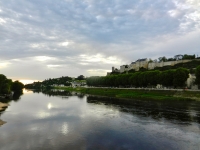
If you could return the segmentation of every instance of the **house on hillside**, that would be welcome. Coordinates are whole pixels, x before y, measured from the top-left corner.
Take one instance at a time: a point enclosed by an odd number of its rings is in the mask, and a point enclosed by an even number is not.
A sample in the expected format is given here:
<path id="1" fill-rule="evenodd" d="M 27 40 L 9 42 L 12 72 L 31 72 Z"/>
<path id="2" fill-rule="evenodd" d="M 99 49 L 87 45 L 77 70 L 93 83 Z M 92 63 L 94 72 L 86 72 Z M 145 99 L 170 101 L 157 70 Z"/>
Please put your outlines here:
<path id="1" fill-rule="evenodd" d="M 129 66 L 127 65 L 124 65 L 120 66 L 120 73 L 121 73 L 125 72 L 129 70 Z"/>
<path id="2" fill-rule="evenodd" d="M 72 87 L 76 87 L 85 86 L 86 85 L 86 81 L 76 82 L 78 81 L 75 81 L 71 82 L 71 84 Z"/>

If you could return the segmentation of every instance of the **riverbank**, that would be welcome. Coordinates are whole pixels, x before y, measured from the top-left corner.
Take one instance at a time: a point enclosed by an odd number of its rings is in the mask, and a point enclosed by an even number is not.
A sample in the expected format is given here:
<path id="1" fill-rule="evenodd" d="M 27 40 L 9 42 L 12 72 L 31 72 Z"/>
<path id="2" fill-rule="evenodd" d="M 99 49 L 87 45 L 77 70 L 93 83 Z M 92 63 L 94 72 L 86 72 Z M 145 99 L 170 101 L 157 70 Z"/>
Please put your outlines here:
<path id="1" fill-rule="evenodd" d="M 120 89 L 114 88 L 116 89 L 108 88 L 85 88 L 79 87 L 75 88 L 69 87 L 55 87 L 56 89 L 60 89 L 70 91 L 80 92 L 82 93 L 94 95 L 98 95 L 111 97 L 122 98 L 131 99 L 150 100 L 200 100 L 200 93 L 199 91 L 175 90 L 159 90 L 141 89 Z"/>
<path id="2" fill-rule="evenodd" d="M 5 103 L 1 103 L 0 101 L 0 111 L 5 110 L 5 107 L 6 109 L 9 105 Z"/>

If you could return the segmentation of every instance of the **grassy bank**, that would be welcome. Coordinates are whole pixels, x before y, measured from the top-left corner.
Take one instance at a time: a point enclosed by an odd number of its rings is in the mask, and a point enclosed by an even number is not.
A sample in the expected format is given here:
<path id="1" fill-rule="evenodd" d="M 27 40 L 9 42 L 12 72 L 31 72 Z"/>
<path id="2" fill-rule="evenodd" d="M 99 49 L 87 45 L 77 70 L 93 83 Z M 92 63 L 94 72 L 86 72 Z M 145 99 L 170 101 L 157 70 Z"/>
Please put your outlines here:
<path id="1" fill-rule="evenodd" d="M 186 91 L 180 91 L 172 90 L 174 91 L 168 90 L 153 90 L 135 89 L 119 89 L 101 88 L 83 88 L 77 87 L 79 88 L 63 87 L 56 87 L 57 89 L 61 89 L 71 91 L 79 92 L 87 94 L 96 95 L 106 96 L 111 97 L 121 98 L 134 99 L 155 100 L 200 100 L 200 92 Z"/>

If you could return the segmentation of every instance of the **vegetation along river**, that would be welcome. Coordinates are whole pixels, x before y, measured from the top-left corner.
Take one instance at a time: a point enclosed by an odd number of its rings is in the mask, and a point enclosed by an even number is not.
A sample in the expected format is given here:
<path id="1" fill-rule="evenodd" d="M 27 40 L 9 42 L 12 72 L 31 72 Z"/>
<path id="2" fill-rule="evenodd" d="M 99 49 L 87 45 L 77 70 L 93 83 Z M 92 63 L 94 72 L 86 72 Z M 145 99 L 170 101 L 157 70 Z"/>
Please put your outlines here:
<path id="1" fill-rule="evenodd" d="M 9 105 L 8 108 L 0 112 L 0 150 L 23 150 L 54 149 L 64 150 L 69 149 L 80 150 L 108 149 L 123 150 L 134 149 L 163 150 L 168 149 L 173 150 L 185 150 L 200 149 L 200 101 L 170 101 L 160 100 L 156 101 L 140 100 L 136 100 L 130 104 L 124 103 L 118 99 L 85 95 L 66 91 L 52 91 L 42 92 L 24 91 L 24 93 L 18 100 L 8 101 Z"/>

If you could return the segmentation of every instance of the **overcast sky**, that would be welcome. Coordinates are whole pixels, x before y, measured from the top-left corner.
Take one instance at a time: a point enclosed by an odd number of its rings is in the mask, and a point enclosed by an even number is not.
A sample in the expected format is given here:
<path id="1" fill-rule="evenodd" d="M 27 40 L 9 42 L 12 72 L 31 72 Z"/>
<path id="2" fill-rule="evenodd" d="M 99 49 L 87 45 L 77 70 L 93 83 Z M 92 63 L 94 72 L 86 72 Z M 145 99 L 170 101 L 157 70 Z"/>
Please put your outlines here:
<path id="1" fill-rule="evenodd" d="M 102 75 L 106 75 L 106 72 L 111 70 L 112 65 L 118 68 L 121 65 L 128 64 L 140 58 L 150 58 L 155 59 L 161 56 L 172 57 L 177 54 L 196 54 L 200 55 L 200 0 L 57 0 L 0 0 L 0 74 L 4 74 L 9 78 L 21 80 L 41 80 L 64 76 L 76 77 L 81 74 L 85 76 Z"/>

